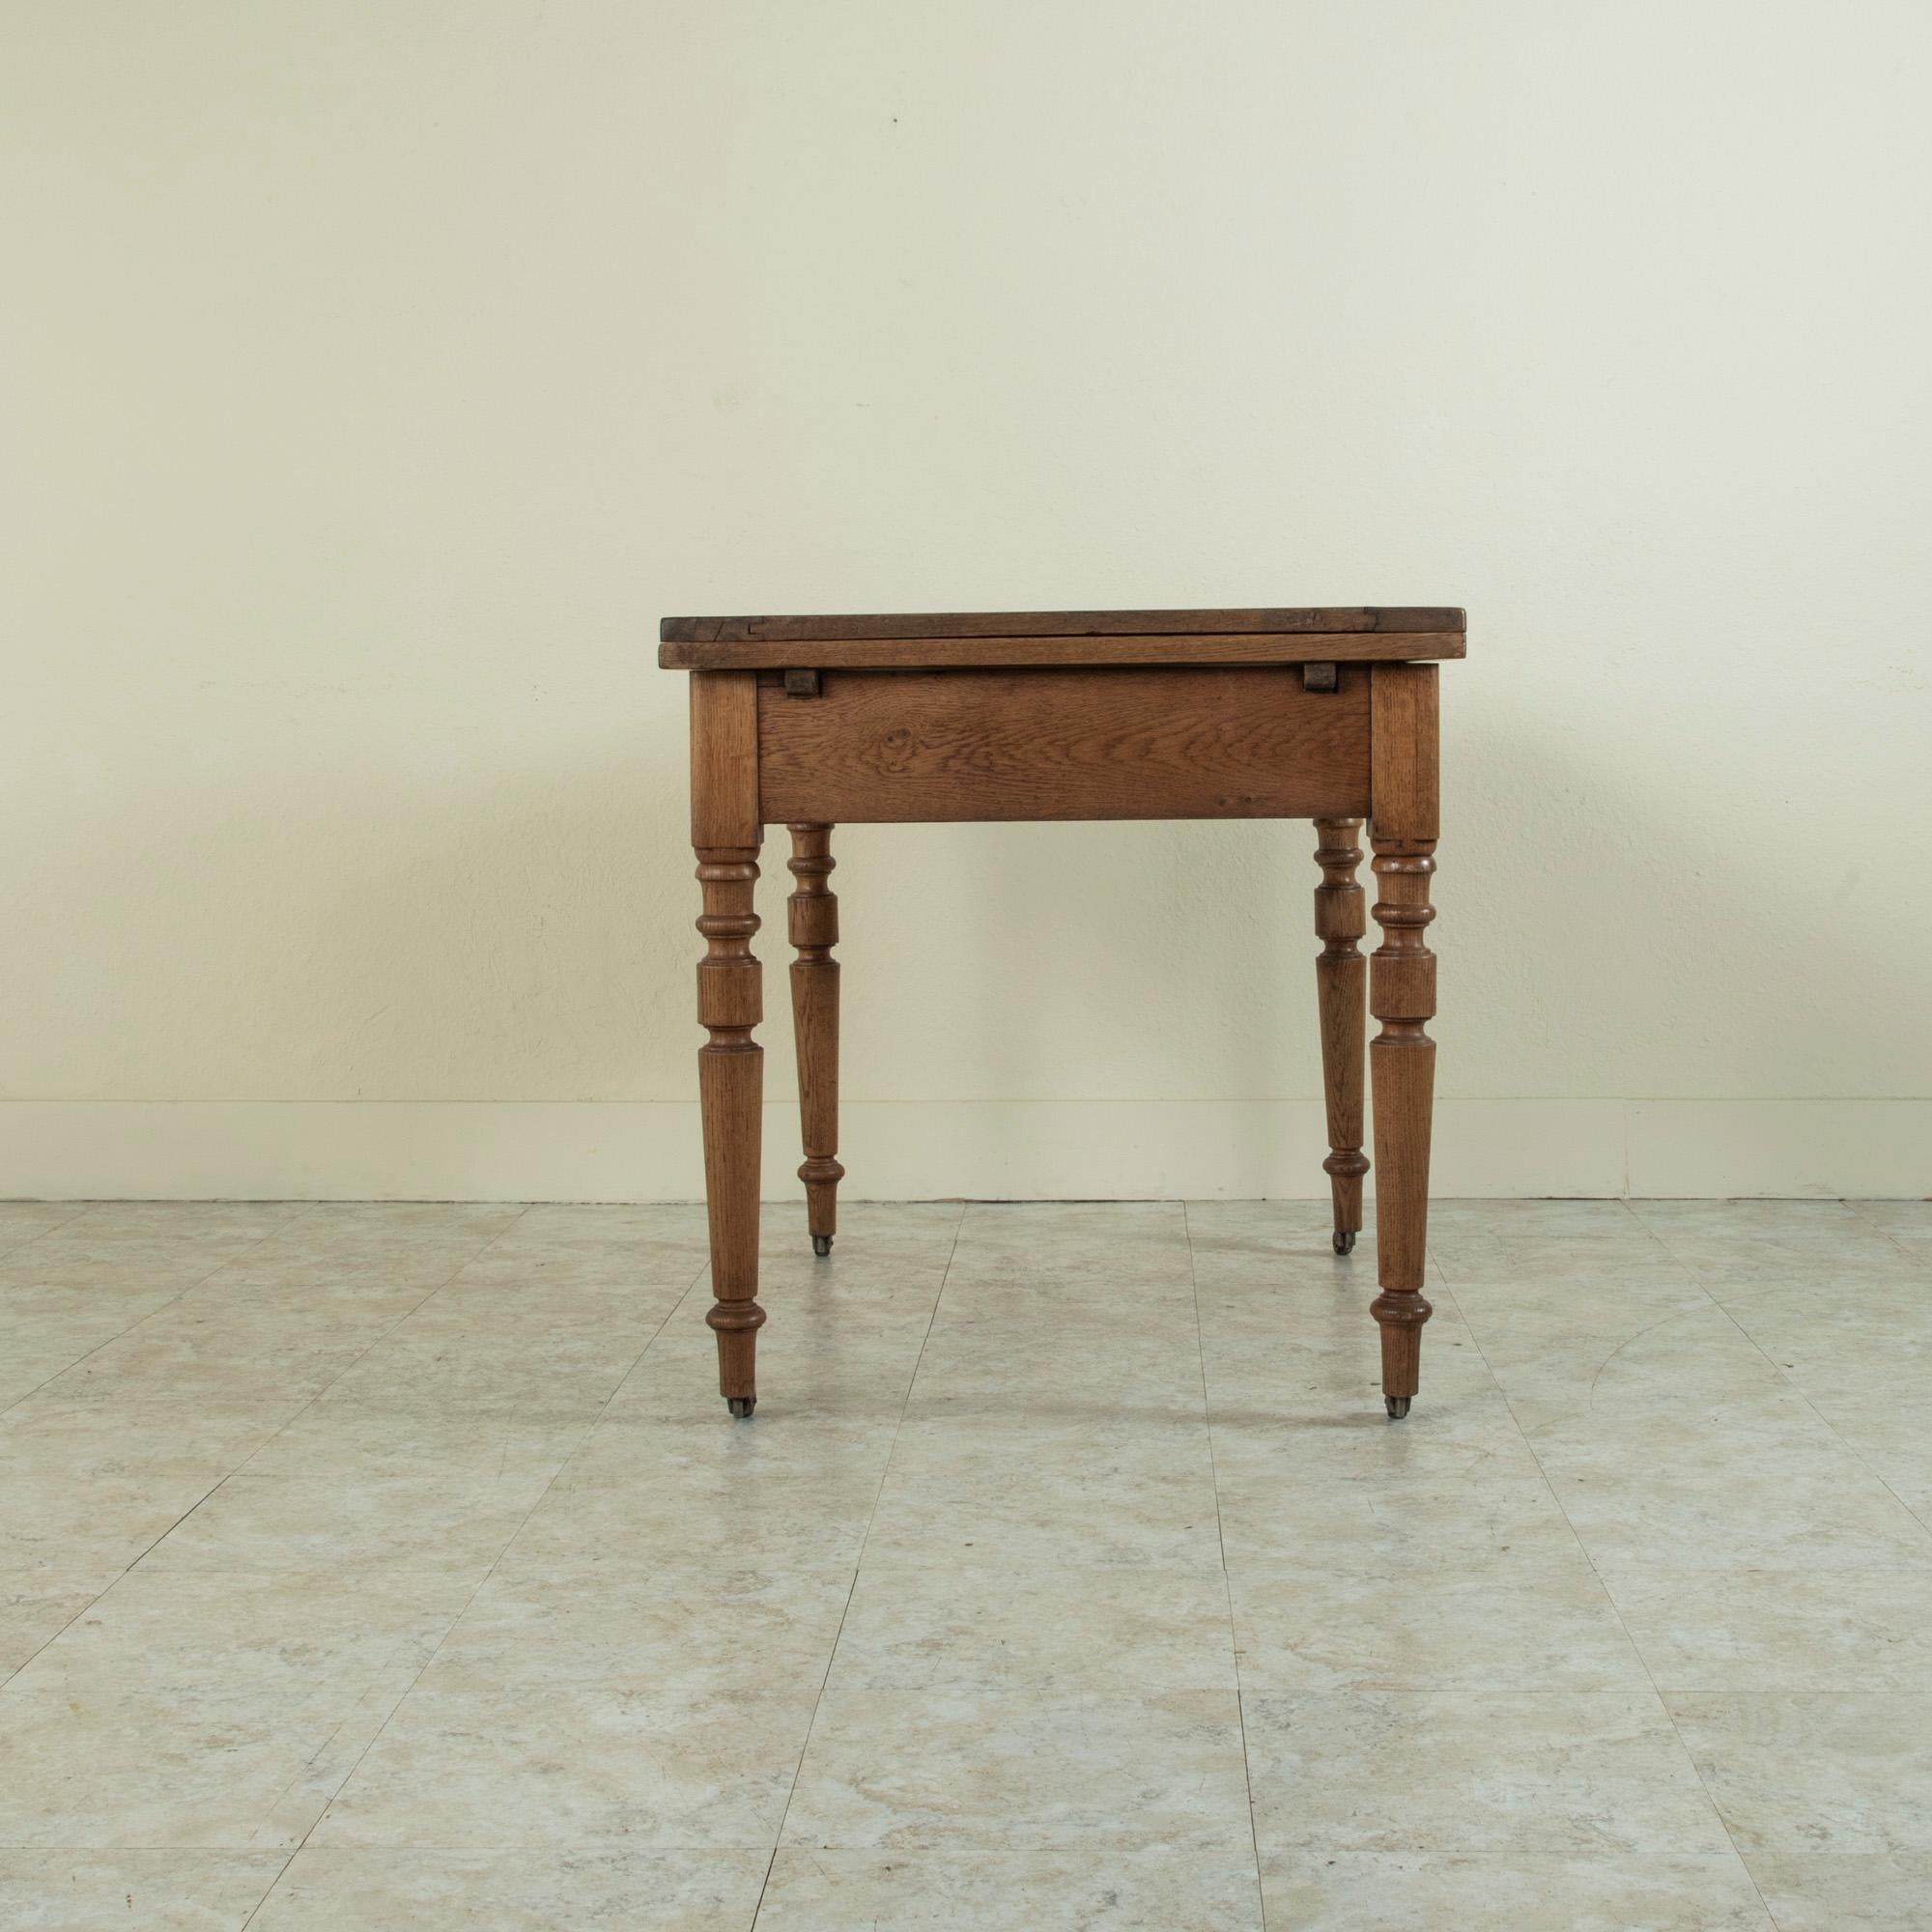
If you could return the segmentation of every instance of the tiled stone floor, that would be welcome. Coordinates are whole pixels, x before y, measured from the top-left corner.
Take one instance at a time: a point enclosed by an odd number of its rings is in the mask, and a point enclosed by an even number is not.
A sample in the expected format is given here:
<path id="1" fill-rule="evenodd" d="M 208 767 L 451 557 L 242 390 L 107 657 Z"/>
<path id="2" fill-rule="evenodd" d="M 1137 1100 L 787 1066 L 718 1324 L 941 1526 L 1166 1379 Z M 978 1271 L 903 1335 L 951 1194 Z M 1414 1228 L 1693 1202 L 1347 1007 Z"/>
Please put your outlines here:
<path id="1" fill-rule="evenodd" d="M 812 1261 L 796 1207 L 767 1210 L 761 1410 L 734 1425 L 714 1393 L 701 1210 L 686 1208 L 0 1205 L 0 1923 L 12 1928 L 1900 1928 L 1932 1924 L 1932 1204 L 1438 1203 L 1422 1396 L 1406 1425 L 1386 1422 L 1377 1389 L 1373 1239 L 1338 1264 L 1317 1205 L 848 1206 L 834 1259 Z"/>

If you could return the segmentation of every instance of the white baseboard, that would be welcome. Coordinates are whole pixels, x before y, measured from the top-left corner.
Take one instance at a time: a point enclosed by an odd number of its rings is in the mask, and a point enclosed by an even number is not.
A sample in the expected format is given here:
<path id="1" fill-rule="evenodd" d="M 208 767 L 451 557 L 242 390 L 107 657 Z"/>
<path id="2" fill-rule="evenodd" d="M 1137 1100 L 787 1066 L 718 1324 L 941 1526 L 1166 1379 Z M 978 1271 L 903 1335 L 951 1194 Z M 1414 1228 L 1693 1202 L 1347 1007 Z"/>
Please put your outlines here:
<path id="1" fill-rule="evenodd" d="M 702 1190 L 696 1103 L 137 1102 L 0 1102 L 0 1198 L 604 1200 L 690 1200 Z M 1932 1193 L 1932 1100 L 1443 1099 L 1437 1102 L 1432 1191 L 1440 1196 L 1923 1196 Z M 841 1143 L 848 1198 L 1294 1198 L 1325 1193 L 1321 1102 L 1288 1101 L 847 1102 Z M 787 1196 L 799 1155 L 793 1108 L 774 1103 L 766 1116 L 765 1192 Z"/>

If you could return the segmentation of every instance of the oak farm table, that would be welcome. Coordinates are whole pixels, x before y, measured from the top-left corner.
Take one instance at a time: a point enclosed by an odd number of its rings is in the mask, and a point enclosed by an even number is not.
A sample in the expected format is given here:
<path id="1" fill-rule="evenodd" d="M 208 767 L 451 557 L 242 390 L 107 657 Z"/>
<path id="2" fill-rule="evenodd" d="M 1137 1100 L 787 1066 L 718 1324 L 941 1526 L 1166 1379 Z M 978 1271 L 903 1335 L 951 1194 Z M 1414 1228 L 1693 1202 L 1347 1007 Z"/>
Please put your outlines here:
<path id="1" fill-rule="evenodd" d="M 690 672 L 693 829 L 707 952 L 697 967 L 700 1091 L 720 1387 L 734 1416 L 754 1409 L 761 1099 L 761 967 L 751 949 L 763 826 L 788 825 L 796 885 L 787 905 L 809 1225 L 815 1253 L 828 1255 L 836 1230 L 838 975 L 831 834 L 836 823 L 1277 817 L 1313 819 L 1322 882 L 1315 891 L 1318 986 L 1336 1253 L 1346 1257 L 1361 1225 L 1365 1003 L 1380 1026 L 1367 1053 L 1374 1084 L 1379 1292 L 1374 1299 L 1388 1415 L 1404 1417 L 1418 1387 L 1434 1078 L 1435 957 L 1425 942 L 1438 829 L 1437 662 L 1464 656 L 1463 611 L 1437 607 L 665 618 L 659 664 Z M 1366 931 L 1356 835 L 1368 821 L 1382 943 L 1365 962 L 1356 942 Z"/>

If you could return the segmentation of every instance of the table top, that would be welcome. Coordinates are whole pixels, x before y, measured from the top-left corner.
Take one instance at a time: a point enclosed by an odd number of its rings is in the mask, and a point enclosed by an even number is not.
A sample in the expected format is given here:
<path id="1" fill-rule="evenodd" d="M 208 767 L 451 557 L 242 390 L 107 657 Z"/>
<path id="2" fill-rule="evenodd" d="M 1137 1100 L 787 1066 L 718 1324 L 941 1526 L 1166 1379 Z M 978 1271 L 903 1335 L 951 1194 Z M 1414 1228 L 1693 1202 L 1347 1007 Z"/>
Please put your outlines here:
<path id="1" fill-rule="evenodd" d="M 972 666 L 1297 663 L 1309 661 L 1429 661 L 1463 657 L 1465 614 L 1459 607 L 1300 607 L 1211 610 L 664 617 L 660 627 L 662 668 L 727 669 Z"/>

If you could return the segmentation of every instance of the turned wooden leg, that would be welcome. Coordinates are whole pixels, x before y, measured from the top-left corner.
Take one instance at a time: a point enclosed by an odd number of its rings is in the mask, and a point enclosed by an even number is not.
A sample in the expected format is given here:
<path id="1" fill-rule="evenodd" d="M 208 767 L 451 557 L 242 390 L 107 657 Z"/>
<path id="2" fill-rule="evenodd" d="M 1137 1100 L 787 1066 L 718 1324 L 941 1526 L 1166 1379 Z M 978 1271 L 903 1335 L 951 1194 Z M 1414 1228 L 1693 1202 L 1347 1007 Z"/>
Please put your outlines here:
<path id="1" fill-rule="evenodd" d="M 1384 1395 L 1391 1416 L 1404 1416 L 1418 1386 L 1421 1329 L 1433 1311 L 1423 1293 L 1435 1046 L 1424 1024 L 1435 1012 L 1435 959 L 1422 935 L 1434 913 L 1429 901 L 1434 841 L 1375 838 L 1372 868 L 1380 894 L 1373 913 L 1384 938 L 1371 959 L 1371 1008 L 1381 1028 L 1369 1047 L 1374 1084 L 1378 1208 L 1378 1293 L 1371 1308 L 1381 1328 Z"/>
<path id="2" fill-rule="evenodd" d="M 1315 856 L 1324 877 L 1315 892 L 1315 930 L 1325 945 L 1316 963 L 1322 1066 L 1330 1153 L 1322 1164 L 1331 1180 L 1334 1250 L 1342 1256 L 1351 1251 L 1362 1223 L 1362 1178 L 1370 1166 L 1362 1151 L 1366 1028 L 1367 964 L 1357 944 L 1366 931 L 1365 896 L 1355 871 L 1363 855 L 1356 841 L 1364 821 L 1358 818 L 1316 819 L 1319 843 Z"/>
<path id="3" fill-rule="evenodd" d="M 828 1256 L 836 1232 L 836 1189 L 845 1171 L 837 1158 L 838 1084 L 839 965 L 831 952 L 838 940 L 838 901 L 827 881 L 836 865 L 830 849 L 832 826 L 825 824 L 791 824 L 792 855 L 786 863 L 797 883 L 787 901 L 788 936 L 796 953 L 790 972 L 804 1159 L 797 1173 L 807 1188 L 809 1227 L 814 1254 Z"/>
<path id="4" fill-rule="evenodd" d="M 714 1303 L 705 1318 L 717 1336 L 721 1390 L 733 1415 L 750 1416 L 755 1406 L 755 1333 L 766 1318 L 756 1299 L 763 1054 L 753 1034 L 762 1015 L 762 968 L 750 948 L 760 923 L 753 905 L 762 833 L 759 811 L 755 673 L 701 670 L 691 675 L 692 828 L 704 909 L 696 924 L 708 948 L 697 968 L 697 1018 L 710 1037 L 697 1054 Z"/>
<path id="5" fill-rule="evenodd" d="M 1435 1011 L 1435 960 L 1423 936 L 1435 915 L 1429 899 L 1436 840 L 1436 689 L 1435 665 L 1376 665 L 1372 687 L 1372 867 L 1378 892 L 1373 914 L 1383 939 L 1370 960 L 1370 1007 L 1380 1027 L 1369 1048 L 1374 1095 L 1379 1293 L 1370 1307 L 1380 1327 L 1384 1394 L 1390 1417 L 1405 1417 L 1418 1386 L 1421 1330 L 1433 1311 L 1423 1293 L 1435 1046 L 1425 1027 Z"/>
<path id="6" fill-rule="evenodd" d="M 756 1298 L 762 1075 L 762 1050 L 753 1036 L 761 1015 L 761 966 L 750 948 L 760 923 L 752 906 L 758 870 L 755 848 L 699 848 L 697 871 L 705 908 L 697 923 L 707 942 L 707 955 L 698 965 L 698 1016 L 710 1038 L 699 1050 L 699 1082 L 714 1302 L 705 1319 L 718 1336 L 721 1391 L 734 1415 L 750 1415 L 755 1405 L 755 1335 L 766 1317 Z"/>

